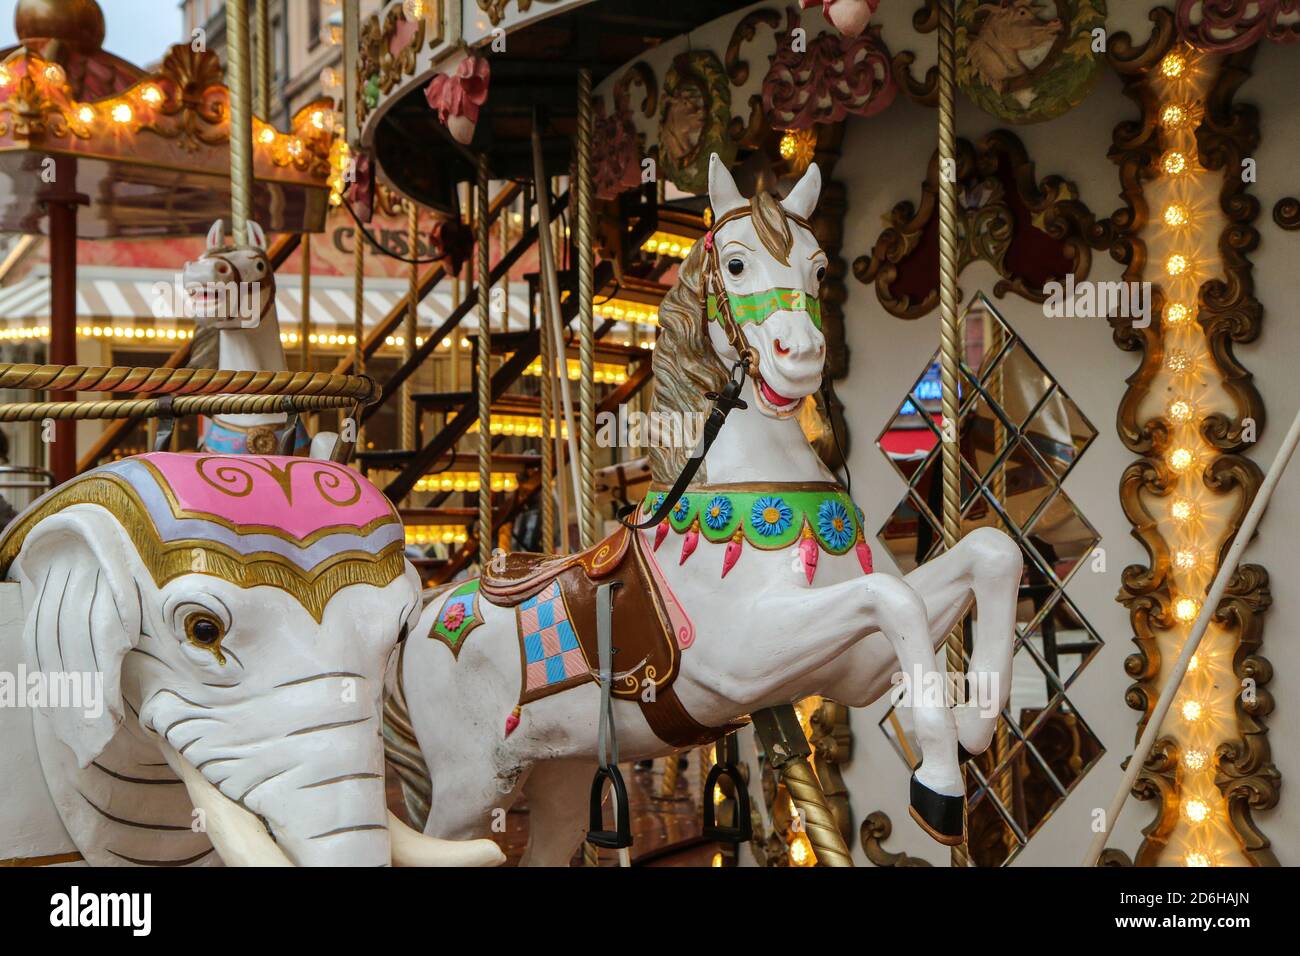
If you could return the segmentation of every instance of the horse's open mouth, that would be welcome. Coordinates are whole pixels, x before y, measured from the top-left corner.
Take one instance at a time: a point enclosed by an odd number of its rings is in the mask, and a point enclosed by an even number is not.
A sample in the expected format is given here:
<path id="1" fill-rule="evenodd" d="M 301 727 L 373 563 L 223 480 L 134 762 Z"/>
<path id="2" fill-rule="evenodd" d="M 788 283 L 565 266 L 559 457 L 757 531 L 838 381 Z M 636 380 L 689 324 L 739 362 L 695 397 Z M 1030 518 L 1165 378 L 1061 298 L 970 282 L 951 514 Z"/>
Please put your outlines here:
<path id="1" fill-rule="evenodd" d="M 780 408 L 784 408 L 794 403 L 795 399 L 789 398 L 782 395 L 773 390 L 765 381 L 760 381 L 760 388 L 763 398 L 774 407 Z"/>

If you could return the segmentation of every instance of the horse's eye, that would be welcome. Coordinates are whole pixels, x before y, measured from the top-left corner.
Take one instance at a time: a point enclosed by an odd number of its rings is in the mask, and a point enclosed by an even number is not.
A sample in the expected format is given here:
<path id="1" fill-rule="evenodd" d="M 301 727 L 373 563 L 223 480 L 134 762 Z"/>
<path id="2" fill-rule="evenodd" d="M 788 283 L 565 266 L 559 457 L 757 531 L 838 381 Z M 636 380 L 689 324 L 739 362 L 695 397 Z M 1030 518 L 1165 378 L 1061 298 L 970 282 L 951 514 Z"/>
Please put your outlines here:
<path id="1" fill-rule="evenodd" d="M 727 266 L 728 270 L 732 276 L 739 276 L 744 270 L 744 262 L 738 258 L 733 258 L 728 261 Z"/>
<path id="2" fill-rule="evenodd" d="M 819 283 L 823 282 L 826 274 L 826 268 L 823 264 L 823 266 L 819 266 L 816 272 L 816 278 Z"/>

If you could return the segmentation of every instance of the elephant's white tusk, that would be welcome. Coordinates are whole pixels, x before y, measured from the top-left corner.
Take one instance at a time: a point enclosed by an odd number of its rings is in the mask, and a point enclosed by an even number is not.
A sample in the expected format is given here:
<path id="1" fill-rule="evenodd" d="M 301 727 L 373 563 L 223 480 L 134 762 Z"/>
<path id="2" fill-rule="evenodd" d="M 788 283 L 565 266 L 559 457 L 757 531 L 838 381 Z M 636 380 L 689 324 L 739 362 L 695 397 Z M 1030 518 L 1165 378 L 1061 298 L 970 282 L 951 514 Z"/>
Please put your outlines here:
<path id="1" fill-rule="evenodd" d="M 294 865 L 270 836 L 261 822 L 251 813 L 222 794 L 196 769 L 164 741 L 158 741 L 166 761 L 183 781 L 194 807 L 204 813 L 204 831 L 227 866 L 273 866 L 282 867 Z"/>
<path id="2" fill-rule="evenodd" d="M 450 841 L 428 836 L 416 831 L 389 811 L 388 816 L 392 861 L 395 866 L 448 867 L 470 867 L 497 866 L 506 858 L 497 844 L 490 840 L 482 839 L 463 841 Z"/>

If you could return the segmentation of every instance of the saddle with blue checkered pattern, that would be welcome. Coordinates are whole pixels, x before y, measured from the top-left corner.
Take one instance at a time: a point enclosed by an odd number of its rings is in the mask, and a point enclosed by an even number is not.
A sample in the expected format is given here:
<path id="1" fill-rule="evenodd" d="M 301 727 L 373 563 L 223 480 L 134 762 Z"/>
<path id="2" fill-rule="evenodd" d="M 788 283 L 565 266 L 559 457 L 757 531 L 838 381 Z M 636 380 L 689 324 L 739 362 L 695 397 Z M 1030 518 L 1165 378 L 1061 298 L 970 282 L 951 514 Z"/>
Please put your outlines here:
<path id="1" fill-rule="evenodd" d="M 620 583 L 613 596 L 614 698 L 638 702 L 653 731 L 665 742 L 681 748 L 711 742 L 735 727 L 705 727 L 688 714 L 672 687 L 680 666 L 679 626 L 680 608 L 669 610 L 638 534 L 622 526 L 608 538 L 588 550 L 564 557 L 521 553 L 506 555 L 483 575 L 480 596 L 494 605 L 515 608 L 523 674 L 519 707 L 596 679 L 596 587 L 609 580 Z"/>

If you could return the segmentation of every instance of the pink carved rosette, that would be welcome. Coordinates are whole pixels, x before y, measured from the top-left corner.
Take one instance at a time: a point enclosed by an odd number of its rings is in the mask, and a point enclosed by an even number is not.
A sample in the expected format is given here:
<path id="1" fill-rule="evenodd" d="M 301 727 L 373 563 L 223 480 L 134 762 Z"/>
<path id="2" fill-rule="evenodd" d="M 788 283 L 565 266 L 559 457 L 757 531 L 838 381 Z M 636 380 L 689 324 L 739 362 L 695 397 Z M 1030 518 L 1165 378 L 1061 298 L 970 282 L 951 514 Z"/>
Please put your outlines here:
<path id="1" fill-rule="evenodd" d="M 804 51 L 796 52 L 793 45 L 794 29 L 801 24 L 796 10 L 787 8 L 788 29 L 778 36 L 776 51 L 762 85 L 763 107 L 773 126 L 778 129 L 807 129 L 817 123 L 836 123 L 850 114 L 869 117 L 881 112 L 893 101 L 897 88 L 893 79 L 889 53 L 882 40 L 877 25 L 854 39 L 823 32 L 810 42 Z"/>
<path id="2" fill-rule="evenodd" d="M 802 9 L 807 9 L 821 3 L 824 17 L 845 36 L 855 38 L 862 34 L 879 4 L 879 0 L 801 0 Z"/>
<path id="3" fill-rule="evenodd" d="M 597 198 L 604 200 L 612 200 L 625 191 L 637 188 L 641 181 L 641 148 L 640 139 L 627 113 L 617 108 L 606 115 L 605 101 L 599 98 L 595 104 L 595 114 L 593 123 L 594 141 L 599 143 L 593 175 Z"/>
<path id="4" fill-rule="evenodd" d="M 469 54 L 460 63 L 452 74 L 437 74 L 430 82 L 425 92 L 427 102 L 457 142 L 467 145 L 472 141 L 480 111 L 488 96 L 490 77 L 490 68 L 487 59 L 476 54 Z"/>

